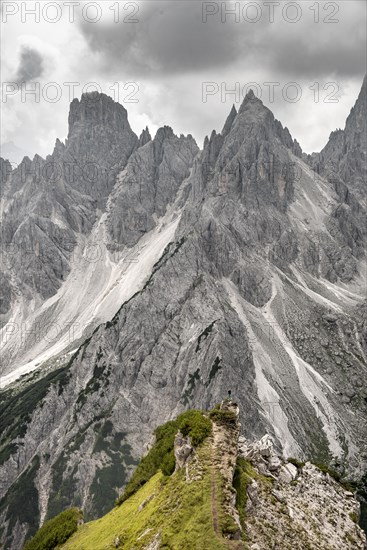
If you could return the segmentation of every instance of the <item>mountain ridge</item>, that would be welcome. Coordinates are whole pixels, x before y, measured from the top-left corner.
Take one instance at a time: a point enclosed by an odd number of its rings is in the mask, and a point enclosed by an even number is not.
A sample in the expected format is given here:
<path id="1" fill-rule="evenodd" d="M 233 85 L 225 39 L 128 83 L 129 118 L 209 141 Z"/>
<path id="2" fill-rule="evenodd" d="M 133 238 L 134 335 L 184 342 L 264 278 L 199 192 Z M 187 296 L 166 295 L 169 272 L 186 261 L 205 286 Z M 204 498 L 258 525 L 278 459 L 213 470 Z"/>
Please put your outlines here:
<path id="1" fill-rule="evenodd" d="M 340 548 L 364 548 L 366 540 L 364 533 L 356 524 L 359 516 L 359 506 L 352 491 L 338 483 L 335 472 L 290 458 L 285 460 L 275 452 L 271 438 L 266 434 L 258 441 L 250 442 L 239 435 L 238 406 L 233 401 L 224 400 L 211 412 L 188 411 L 156 430 L 154 443 L 139 465 L 127 488 L 115 507 L 106 516 L 84 525 L 75 517 L 73 531 L 64 534 L 70 538 L 60 547 L 66 550 L 101 550 L 107 547 L 130 548 L 149 550 L 163 548 L 202 548 L 213 549 L 227 548 L 264 550 L 270 544 L 279 544 L 283 550 L 292 549 L 317 548 L 328 550 Z M 46 525 L 27 543 L 24 550 L 38 550 L 50 536 Z"/>

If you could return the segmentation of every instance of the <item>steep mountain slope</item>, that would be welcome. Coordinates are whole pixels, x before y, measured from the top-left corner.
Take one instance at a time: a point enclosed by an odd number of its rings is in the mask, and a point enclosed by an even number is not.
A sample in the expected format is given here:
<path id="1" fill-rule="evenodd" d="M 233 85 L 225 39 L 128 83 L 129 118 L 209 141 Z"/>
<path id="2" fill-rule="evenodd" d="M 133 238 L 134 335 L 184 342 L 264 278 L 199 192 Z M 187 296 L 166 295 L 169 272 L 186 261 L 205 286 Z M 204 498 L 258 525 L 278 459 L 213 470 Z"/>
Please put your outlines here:
<path id="1" fill-rule="evenodd" d="M 112 298 L 116 308 L 109 321 L 97 327 L 69 360 L 39 379 L 41 372 L 2 392 L 2 424 L 0 483 L 1 509 L 6 547 L 15 549 L 32 521 L 31 529 L 70 505 L 82 506 L 88 520 L 104 513 L 127 480 L 150 439 L 151 429 L 190 406 L 208 409 L 221 399 L 224 389 L 233 388 L 241 405 L 242 434 L 252 439 L 271 433 L 284 455 L 330 463 L 358 479 L 366 471 L 366 370 L 365 275 L 366 213 L 344 181 L 339 185 L 316 173 L 302 158 L 300 147 L 262 103 L 249 92 L 238 113 L 233 108 L 220 135 L 213 132 L 197 157 L 192 137 L 176 138 L 166 127 L 135 151 L 119 174 L 106 205 L 106 215 L 99 223 L 111 238 L 111 247 L 140 244 L 139 235 L 149 239 L 149 249 L 155 244 L 154 230 L 165 234 L 167 246 L 155 265 L 145 264 L 147 277 L 127 293 L 122 277 L 120 291 Z M 34 500 L 20 502 L 24 483 L 33 488 Z M 126 212 L 127 219 L 119 220 L 118 211 Z M 349 191 L 342 195 L 341 185 Z"/>
<path id="2" fill-rule="evenodd" d="M 172 236 L 179 219 L 180 208 L 174 206 L 181 183 L 187 176 L 198 148 L 191 136 L 177 138 L 169 127 L 161 128 L 152 142 L 147 135 L 139 142 L 128 123 L 126 109 L 103 94 L 83 94 L 81 101 L 74 100 L 70 106 L 68 138 L 65 145 L 57 141 L 53 155 L 44 160 L 36 156 L 32 162 L 26 158 L 17 171 L 9 172 L 9 166 L 3 166 L 2 174 L 7 177 L 1 202 L 2 270 L 0 277 L 4 284 L 0 308 L 2 325 L 1 344 L 1 363 L 2 386 L 51 357 L 75 348 L 82 337 L 87 338 L 98 324 L 113 317 L 120 305 L 140 288 Z"/>
<path id="3" fill-rule="evenodd" d="M 54 295 L 69 271 L 67 256 L 74 248 L 78 233 L 85 234 L 89 232 L 106 200 L 119 168 L 125 165 L 138 140 L 128 124 L 126 110 L 105 95 L 84 94 L 81 101 L 74 100 L 70 106 L 68 139 L 64 145 L 57 139 L 53 154 L 45 160 L 36 155 L 32 161 L 26 156 L 19 167 L 8 175 L 2 198 L 2 242 L 5 252 L 3 260 L 6 267 L 10 267 L 9 278 L 16 273 L 19 290 L 23 291 L 27 288 L 37 292 L 42 300 Z"/>
<path id="4" fill-rule="evenodd" d="M 142 486 L 138 485 L 135 492 L 126 494 L 123 502 L 104 517 L 81 526 L 77 530 L 61 548 L 65 550 L 102 550 L 109 548 L 152 550 L 167 548 L 180 550 L 203 549 L 212 550 L 225 548 L 263 550 L 279 547 L 283 550 L 315 550 L 364 549 L 365 535 L 358 526 L 359 506 L 353 495 L 326 473 L 310 463 L 294 465 L 295 460 L 285 461 L 275 453 L 269 435 L 253 443 L 238 438 L 240 427 L 236 418 L 239 409 L 235 403 L 223 401 L 220 408 L 204 415 L 196 411 L 187 411 L 176 420 L 159 428 L 156 442 L 139 466 L 151 464 L 160 444 L 162 455 L 162 470 L 154 471 Z M 37 550 L 48 535 L 46 528 L 27 544 L 25 550 Z M 174 457 L 171 470 L 166 466 L 173 446 Z M 170 424 L 176 424 L 186 427 L 185 435 Z M 191 440 L 190 433 L 194 434 L 195 446 Z"/>
<path id="5" fill-rule="evenodd" d="M 194 449 L 190 443 L 190 438 L 186 439 L 180 433 L 175 437 L 176 472 L 165 481 L 160 471 L 139 491 L 131 496 L 102 520 L 83 526 L 75 536 L 66 544 L 64 548 L 103 548 L 117 536 L 121 540 L 120 548 L 142 548 L 156 547 L 225 549 L 226 548 L 245 548 L 241 542 L 230 541 L 227 537 L 237 533 L 239 538 L 239 527 L 233 518 L 238 516 L 235 510 L 226 508 L 226 497 L 232 497 L 230 490 L 236 459 L 239 427 L 235 425 L 224 426 L 216 425 L 213 433 Z M 227 449 L 225 453 L 219 443 L 226 437 Z M 187 447 L 187 458 L 179 458 L 185 447 Z M 227 471 L 231 481 L 227 483 Z M 111 538 L 111 527 L 114 531 Z"/>
<path id="6" fill-rule="evenodd" d="M 323 174 L 328 174 L 329 179 L 334 180 L 337 184 L 339 179 L 348 184 L 348 188 L 353 192 L 359 201 L 366 207 L 366 188 L 367 166 L 366 149 L 367 151 L 367 123 L 366 119 L 367 101 L 367 76 L 365 76 L 362 87 L 357 101 L 349 116 L 348 116 L 344 130 L 339 129 L 331 133 L 328 143 L 320 153 L 313 156 L 312 163 L 316 169 Z"/>

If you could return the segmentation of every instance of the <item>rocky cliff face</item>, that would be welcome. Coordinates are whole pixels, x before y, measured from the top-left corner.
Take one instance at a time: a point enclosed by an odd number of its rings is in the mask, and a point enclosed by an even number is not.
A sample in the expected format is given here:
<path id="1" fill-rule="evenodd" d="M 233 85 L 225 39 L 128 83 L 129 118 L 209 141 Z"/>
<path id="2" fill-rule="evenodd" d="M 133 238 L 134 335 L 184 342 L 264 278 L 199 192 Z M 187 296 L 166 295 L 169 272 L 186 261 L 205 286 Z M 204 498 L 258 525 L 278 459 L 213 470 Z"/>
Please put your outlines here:
<path id="1" fill-rule="evenodd" d="M 57 140 L 53 154 L 45 160 L 37 156 L 32 161 L 26 157 L 14 172 L 5 161 L 1 168 L 4 179 L 4 193 L 1 199 L 2 269 L 0 276 L 3 283 L 0 298 L 2 375 L 10 374 L 18 367 L 20 375 L 44 360 L 76 347 L 82 338 L 87 337 L 100 322 L 111 319 L 120 305 L 140 287 L 172 236 L 174 212 L 166 209 L 174 203 L 182 181 L 187 177 L 198 148 L 192 136 L 178 138 L 169 127 L 161 128 L 152 142 L 147 135 L 139 142 L 128 123 L 126 110 L 106 95 L 83 94 L 81 101 L 75 99 L 70 106 L 68 138 L 64 144 Z M 136 266 L 138 257 L 142 265 Z"/>
<path id="2" fill-rule="evenodd" d="M 327 174 L 329 179 L 334 180 L 337 185 L 339 178 L 347 185 L 347 189 L 353 192 L 359 201 L 366 207 L 366 189 L 365 185 L 367 173 L 367 161 L 366 157 L 367 141 L 367 124 L 366 119 L 367 97 L 367 76 L 365 76 L 358 100 L 348 116 L 344 130 L 339 129 L 332 132 L 327 144 L 320 154 L 314 156 L 312 164 L 315 168 L 323 174 Z"/>
<path id="3" fill-rule="evenodd" d="M 93 118 L 93 124 L 105 120 L 123 130 L 123 140 L 132 151 L 126 163 L 116 137 L 117 174 L 115 180 L 104 187 L 107 198 L 99 211 L 92 190 L 88 199 L 78 202 L 79 187 L 70 191 L 76 209 L 60 207 L 59 240 L 74 238 L 76 254 L 65 268 L 57 252 L 47 264 L 54 276 L 48 302 L 39 290 L 35 301 L 33 284 L 21 282 L 29 293 L 29 302 L 20 302 L 15 292 L 19 274 L 7 266 L 4 273 L 13 294 L 2 302 L 8 338 L 2 349 L 10 370 L 14 356 L 39 363 L 83 342 L 73 355 L 55 364 L 49 360 L 42 370 L 2 392 L 2 427 L 0 485 L 3 538 L 8 548 L 16 549 L 15 532 L 23 536 L 32 515 L 33 530 L 39 522 L 69 505 L 83 506 L 89 519 L 106 511 L 129 476 L 154 427 L 188 407 L 209 408 L 222 399 L 223 391 L 232 388 L 241 404 L 242 434 L 252 440 L 267 432 L 280 444 L 283 455 L 333 464 L 344 474 L 359 479 L 366 470 L 366 345 L 364 251 L 366 240 L 365 210 L 357 198 L 356 188 L 340 178 L 338 186 L 304 162 L 298 143 L 263 104 L 249 92 L 238 112 L 233 108 L 220 134 L 213 132 L 200 153 L 191 136 L 177 138 L 169 127 L 161 128 L 153 140 L 145 133 L 138 144 L 125 125 L 124 112 L 117 107 L 116 115 L 104 114 L 109 101 L 103 99 Z M 55 320 L 62 326 L 72 323 L 90 327 L 87 341 L 76 329 L 72 347 L 63 330 L 56 344 L 27 342 L 19 352 L 9 331 L 9 321 L 16 322 L 20 310 L 27 320 Z M 22 229 L 14 229 L 13 203 L 24 209 L 27 189 L 39 185 L 30 178 L 23 189 L 17 170 L 7 181 L 9 199 L 4 200 L 6 232 L 13 241 Z M 89 129 L 84 139 L 82 129 L 88 111 L 75 104 L 72 109 L 72 130 L 77 144 L 98 138 Z M 27 216 L 25 224 L 35 224 L 34 242 L 42 244 L 39 234 L 48 238 L 53 209 L 42 217 Z M 84 265 L 83 260 L 91 243 L 104 245 L 100 261 Z M 22 485 L 32 488 L 34 499 L 20 504 Z M 38 199 L 52 209 L 54 204 L 43 190 Z M 22 277 L 32 277 L 33 267 L 29 266 Z M 113 476 L 115 490 L 105 482 Z M 38 305 L 29 317 L 30 303 Z M 365 154 L 360 140 L 360 158 Z"/>
<path id="4" fill-rule="evenodd" d="M 183 182 L 189 175 L 193 160 L 199 150 L 192 136 L 184 137 L 176 137 L 170 127 L 166 126 L 158 130 L 154 140 L 149 140 L 132 155 L 126 168 L 117 178 L 117 182 L 111 195 L 107 212 L 107 228 L 112 241 L 111 246 L 127 245 L 131 247 L 137 244 L 142 236 L 154 228 L 157 220 L 165 215 L 168 205 L 173 204 L 177 198 L 177 194 Z"/>
<path id="5" fill-rule="evenodd" d="M 19 167 L 8 175 L 1 201 L 2 261 L 4 273 L 11 291 L 6 293 L 0 305 L 4 313 L 9 312 L 6 322 L 11 317 L 10 304 L 21 314 L 35 301 L 39 303 L 54 295 L 66 279 L 71 269 L 71 256 L 81 236 L 89 233 L 105 204 L 118 172 L 124 165 L 137 144 L 137 138 L 130 128 L 125 109 L 103 94 L 84 94 L 81 100 L 74 100 L 70 106 L 68 139 L 64 145 L 57 139 L 53 154 L 44 159 L 36 155 L 32 161 L 26 156 Z M 13 354 L 4 358 L 4 363 L 16 360 L 17 356 Z M 20 304 L 19 293 L 25 297 L 25 304 Z"/>
<path id="6" fill-rule="evenodd" d="M 357 524 L 360 513 L 360 506 L 353 493 L 345 488 L 330 475 L 309 462 L 286 461 L 275 452 L 272 441 L 267 435 L 260 440 L 251 443 L 240 437 L 239 456 L 244 458 L 251 464 L 258 475 L 247 480 L 245 516 L 247 538 L 250 550 L 260 550 L 279 547 L 285 550 L 316 548 L 326 550 L 342 548 L 364 550 L 366 546 L 366 535 Z"/>

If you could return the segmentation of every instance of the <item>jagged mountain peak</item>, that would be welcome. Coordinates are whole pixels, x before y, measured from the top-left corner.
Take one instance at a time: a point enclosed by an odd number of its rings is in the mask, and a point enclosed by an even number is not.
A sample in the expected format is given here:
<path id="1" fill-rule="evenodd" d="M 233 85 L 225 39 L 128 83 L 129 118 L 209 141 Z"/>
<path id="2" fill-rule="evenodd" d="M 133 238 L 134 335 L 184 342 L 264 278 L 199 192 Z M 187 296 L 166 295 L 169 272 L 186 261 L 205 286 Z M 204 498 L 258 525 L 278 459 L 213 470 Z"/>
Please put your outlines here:
<path id="1" fill-rule="evenodd" d="M 182 134 L 179 136 L 176 135 L 171 127 L 167 125 L 163 125 L 165 126 L 159 128 L 156 133 L 152 141 L 155 146 L 161 146 L 166 140 L 169 141 L 175 140 L 174 141 L 180 140 L 186 142 L 190 142 L 197 149 L 196 141 L 191 134 L 186 135 Z"/>
<path id="2" fill-rule="evenodd" d="M 237 115 L 237 111 L 235 105 L 233 105 L 231 110 L 227 118 L 221 133 L 224 136 L 226 136 L 229 132 L 232 126 L 233 122 Z"/>
<path id="3" fill-rule="evenodd" d="M 142 130 L 142 131 L 139 138 L 139 147 L 143 146 L 147 143 L 151 141 L 151 135 L 149 131 L 148 126 L 146 126 L 146 128 Z"/>
<path id="4" fill-rule="evenodd" d="M 56 138 L 53 153 L 55 156 L 60 155 L 65 151 L 65 144 L 58 138 Z"/>
<path id="5" fill-rule="evenodd" d="M 0 279 L 3 297 L 0 313 L 26 311 L 27 333 L 23 348 L 14 356 L 17 334 L 3 348 L 11 378 L 11 365 L 21 365 L 15 376 L 39 362 L 39 370 L 5 391 L 2 397 L 3 416 L 0 465 L 3 482 L 0 518 L 6 527 L 1 541 L 23 535 L 30 517 L 37 524 L 69 505 L 87 506 L 90 519 L 102 514 L 117 495 L 114 487 L 122 488 L 150 439 L 152 429 L 186 408 L 208 409 L 221 399 L 224 387 L 231 386 L 241 404 L 242 434 L 254 440 L 268 431 L 284 449 L 284 455 L 330 464 L 335 457 L 347 473 L 362 474 L 366 461 L 364 453 L 366 393 L 360 382 L 365 378 L 365 334 L 361 293 L 359 252 L 365 242 L 365 234 L 346 212 L 328 179 L 316 180 L 311 168 L 291 155 L 298 144 L 258 99 L 248 99 L 241 113 L 232 112 L 227 136 L 213 132 L 200 155 L 191 137 L 176 137 L 168 126 L 159 130 L 156 137 L 141 148 L 129 131 L 121 132 L 117 124 L 104 124 L 119 108 L 111 104 L 111 113 L 102 99 L 95 119 L 79 120 L 57 163 L 79 161 L 82 170 L 86 154 L 107 168 L 108 179 L 84 180 L 78 175 L 57 185 L 35 187 L 21 182 L 14 195 L 15 177 L 11 175 L 2 227 L 5 241 L 38 252 L 25 262 L 10 250 L 6 260 L 11 268 Z M 52 322 L 65 329 L 53 347 L 47 340 L 35 343 L 31 329 Z M 82 331 L 70 341 L 69 320 L 77 327 L 98 327 L 71 358 L 63 353 L 78 346 L 88 334 Z M 90 245 L 97 245 L 101 255 L 95 263 L 85 261 Z M 24 502 L 24 491 L 28 486 L 39 490 L 39 496 Z M 27 291 L 25 304 L 16 300 L 20 289 Z M 297 165 L 297 178 L 286 169 L 289 163 Z M 107 488 L 106 478 L 122 481 Z"/>
<path id="6" fill-rule="evenodd" d="M 244 112 L 249 110 L 249 109 L 253 110 L 255 109 L 259 110 L 263 109 L 263 110 L 272 114 L 270 110 L 263 104 L 262 100 L 257 97 L 252 89 L 250 89 L 246 94 L 239 109 L 238 113 L 241 114 Z"/>
<path id="7" fill-rule="evenodd" d="M 359 95 L 346 121 L 345 129 L 348 133 L 348 130 L 355 131 L 364 132 L 364 139 L 367 140 L 366 129 L 367 122 L 366 118 L 367 106 L 367 75 L 365 75 Z"/>
<path id="8" fill-rule="evenodd" d="M 337 186 L 337 192 L 345 195 L 345 192 L 340 188 L 341 182 L 347 184 L 361 203 L 366 205 L 366 189 L 365 184 L 367 172 L 367 160 L 366 156 L 367 142 L 367 80 L 365 75 L 359 95 L 347 118 L 344 130 L 339 129 L 332 132 L 327 143 L 320 153 L 313 154 L 310 158 L 310 163 L 318 172 L 331 178 Z"/>
<path id="9" fill-rule="evenodd" d="M 217 170 L 222 171 L 226 166 L 232 177 L 225 178 L 227 182 L 237 180 L 237 184 L 231 186 L 236 194 L 243 186 L 243 181 L 250 166 L 256 164 L 258 157 L 264 165 L 268 165 L 274 157 L 278 165 L 288 162 L 289 153 L 284 150 L 285 148 L 298 157 L 302 159 L 302 150 L 300 144 L 293 139 L 287 127 L 283 127 L 281 123 L 275 118 L 271 110 L 264 105 L 255 95 L 251 89 L 246 95 L 238 112 L 233 106 L 225 122 L 222 132 L 218 134 L 214 129 L 209 138 L 205 137 L 202 159 L 203 164 L 212 172 L 215 165 Z M 209 174 L 205 167 L 204 178 L 206 182 Z M 220 186 L 224 188 L 223 180 Z M 268 179 L 268 172 L 264 179 Z"/>
<path id="10" fill-rule="evenodd" d="M 20 170 L 25 167 L 29 167 L 32 163 L 32 161 L 29 156 L 24 156 L 22 160 L 18 167 Z"/>
<path id="11" fill-rule="evenodd" d="M 13 170 L 12 166 L 8 159 L 3 159 L 5 158 L 0 157 L 0 194 L 1 196 L 3 190 L 3 186 L 6 182 L 11 174 Z"/>
<path id="12" fill-rule="evenodd" d="M 168 125 L 164 125 L 164 126 L 158 129 L 154 138 L 154 141 L 159 142 L 163 141 L 165 139 L 174 137 L 175 135 L 172 128 Z"/>
<path id="13" fill-rule="evenodd" d="M 96 92 L 91 92 L 82 94 L 81 99 L 76 98 L 71 102 L 68 119 L 69 125 L 68 139 L 72 139 L 79 131 L 81 127 L 85 128 L 86 126 L 103 127 L 110 132 L 121 132 L 127 130 L 131 130 L 128 121 L 127 110 L 120 103 L 116 102 L 110 97 L 105 94 Z"/>
<path id="14" fill-rule="evenodd" d="M 44 163 L 45 161 L 45 160 L 41 155 L 37 154 L 35 154 L 33 158 L 33 161 L 31 162 Z"/>
<path id="15" fill-rule="evenodd" d="M 330 142 L 335 142 L 336 140 L 343 139 L 344 133 L 346 131 L 356 131 L 356 124 L 358 124 L 357 118 L 361 119 L 358 121 L 366 126 L 367 85 L 367 80 L 365 75 L 359 95 L 346 120 L 346 123 L 344 129 L 340 128 L 336 128 L 330 132 L 328 143 L 326 145 L 322 150 L 320 154 L 322 154 L 326 151 L 329 146 Z M 317 152 L 312 154 L 317 155 Z"/>
<path id="16" fill-rule="evenodd" d="M 362 83 L 361 90 L 357 100 L 357 104 L 358 103 L 363 100 L 365 102 L 366 102 L 367 96 L 367 72 L 364 76 Z"/>
<path id="17" fill-rule="evenodd" d="M 111 235 L 115 243 L 124 243 L 131 246 L 136 244 L 141 237 L 143 232 L 147 232 L 153 229 L 156 223 L 156 216 L 163 216 L 167 210 L 167 205 L 174 202 L 177 193 L 182 182 L 188 177 L 193 161 L 199 150 L 195 141 L 191 135 L 177 137 L 170 126 L 164 126 L 158 129 L 154 138 L 147 141 L 143 147 L 138 147 L 131 156 L 124 170 L 118 177 L 118 184 L 115 189 L 109 210 L 107 223 Z M 140 137 L 145 139 L 146 134 Z"/>
<path id="18" fill-rule="evenodd" d="M 121 166 L 125 165 L 129 157 L 140 141 L 129 125 L 126 109 L 110 97 L 102 93 L 93 92 L 82 95 L 81 99 L 75 99 L 71 102 L 68 119 L 69 125 L 68 137 L 65 144 L 65 152 L 58 146 L 56 153 L 66 157 L 70 163 L 82 166 L 91 162 L 100 169 L 103 165 L 109 170 L 117 165 Z M 94 178 L 93 182 L 84 181 L 83 185 L 90 195 L 92 184 L 98 183 Z M 111 171 L 108 183 L 102 183 L 108 188 L 113 185 L 113 176 Z"/>
<path id="19" fill-rule="evenodd" d="M 80 99 L 76 98 L 73 99 L 72 104 L 76 104 L 83 105 L 87 106 L 89 108 L 94 109 L 97 104 L 101 102 L 107 105 L 113 106 L 114 105 L 126 112 L 128 111 L 124 108 L 121 104 L 117 102 L 110 96 L 102 92 L 93 91 L 91 92 L 86 92 L 82 93 Z"/>
<path id="20" fill-rule="evenodd" d="M 325 154 L 328 156 L 328 150 L 330 147 L 330 143 L 339 139 L 346 133 L 350 134 L 359 131 L 364 135 L 364 139 L 367 139 L 366 131 L 367 117 L 367 74 L 364 77 L 359 95 L 346 120 L 346 123 L 344 129 L 339 128 L 334 130 L 330 133 L 329 140 L 325 147 L 323 149 L 320 154 L 321 156 Z"/>
<path id="21" fill-rule="evenodd" d="M 254 92 L 252 88 L 250 88 L 245 97 L 245 99 L 249 100 L 253 100 L 258 98 L 257 97 Z"/>
<path id="22" fill-rule="evenodd" d="M 273 113 L 255 94 L 251 88 L 247 93 L 237 113 L 233 107 L 227 119 L 221 135 L 225 138 L 226 142 L 241 141 L 250 139 L 258 142 L 278 140 L 286 147 L 298 156 L 302 156 L 302 151 L 298 142 L 293 139 L 287 127 L 283 127 L 280 121 L 276 119 Z"/>

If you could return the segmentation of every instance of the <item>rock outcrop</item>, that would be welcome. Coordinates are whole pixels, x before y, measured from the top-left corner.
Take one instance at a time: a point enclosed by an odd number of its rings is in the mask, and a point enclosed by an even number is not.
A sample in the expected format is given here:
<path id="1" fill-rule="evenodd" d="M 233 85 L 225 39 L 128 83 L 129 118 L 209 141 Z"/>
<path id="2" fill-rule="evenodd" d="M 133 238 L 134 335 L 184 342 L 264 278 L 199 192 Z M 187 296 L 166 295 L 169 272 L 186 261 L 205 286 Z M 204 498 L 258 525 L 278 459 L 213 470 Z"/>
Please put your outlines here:
<path id="1" fill-rule="evenodd" d="M 1 227 L 2 235 L 2 257 L 5 275 L 13 292 L 6 294 L 0 306 L 3 310 L 11 295 L 12 309 L 19 309 L 18 321 L 25 322 L 24 314 L 32 300 L 43 301 L 55 294 L 70 273 L 73 252 L 80 238 L 90 232 L 105 205 L 118 173 L 125 165 L 133 150 L 137 147 L 138 139 L 130 127 L 125 108 L 103 94 L 91 93 L 82 95 L 81 100 L 75 99 L 70 105 L 68 137 L 64 145 L 57 139 L 53 153 L 44 159 L 37 155 L 31 160 L 26 156 L 20 165 L 10 173 L 3 195 Z M 7 357 L 5 352 L 3 360 L 4 364 L 21 358 L 14 354 Z M 25 305 L 17 297 L 21 292 L 24 297 Z"/>
<path id="2" fill-rule="evenodd" d="M 240 437 L 239 456 L 248 460 L 258 474 L 247 486 L 247 502 L 245 511 L 248 542 L 250 550 L 264 550 L 268 548 L 280 548 L 284 550 L 302 550 L 306 548 L 323 550 L 344 549 L 357 549 L 364 550 L 366 546 L 366 535 L 358 525 L 360 514 L 360 505 L 351 491 L 345 488 L 330 475 L 309 462 L 301 463 L 293 459 L 291 462 L 278 455 L 274 449 L 272 439 L 267 434 L 261 440 L 251 443 Z"/>

